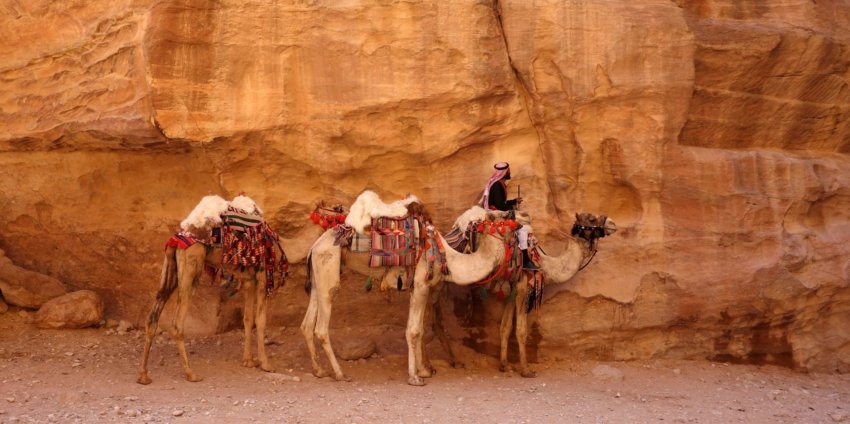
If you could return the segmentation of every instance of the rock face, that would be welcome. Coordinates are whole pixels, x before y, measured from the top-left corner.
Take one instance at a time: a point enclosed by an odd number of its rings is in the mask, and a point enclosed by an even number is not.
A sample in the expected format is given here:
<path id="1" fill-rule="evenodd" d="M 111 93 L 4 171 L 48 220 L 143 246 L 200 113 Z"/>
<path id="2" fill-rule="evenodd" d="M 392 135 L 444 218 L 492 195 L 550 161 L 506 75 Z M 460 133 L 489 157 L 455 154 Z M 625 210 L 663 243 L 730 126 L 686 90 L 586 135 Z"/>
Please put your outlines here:
<path id="1" fill-rule="evenodd" d="M 53 299 L 44 304 L 35 315 L 34 322 L 39 328 L 82 328 L 98 324 L 104 319 L 104 302 L 95 292 L 88 290 L 79 290 Z"/>
<path id="2" fill-rule="evenodd" d="M 0 19 L 0 111 L 0 207 L 0 245 L 16 264 L 104 294 L 109 314 L 142 323 L 157 289 L 163 243 L 203 195 L 248 193 L 262 205 L 292 258 L 301 260 L 318 231 L 305 219 L 317 201 L 348 204 L 366 187 L 392 199 L 410 192 L 422 198 L 443 230 L 478 197 L 494 161 L 509 160 L 543 246 L 557 254 L 574 212 L 607 213 L 621 230 L 603 243 L 595 261 L 565 286 L 550 286 L 542 312 L 532 318 L 531 355 L 616 360 L 662 356 L 782 364 L 809 370 L 850 372 L 850 160 L 850 6 L 840 0 L 755 2 L 724 0 L 530 2 L 522 0 L 426 3 L 363 1 L 323 3 L 224 0 L 212 3 L 195 0 L 91 2 L 41 0 L 6 4 Z M 455 287 L 450 298 L 454 337 L 481 351 L 495 353 L 499 306 Z M 347 276 L 334 311 L 334 326 L 405 325 L 406 300 L 387 302 L 362 293 L 362 279 Z M 271 325 L 297 326 L 308 302 L 300 286 L 304 266 L 294 266 L 295 276 L 272 302 Z M 233 301 L 205 288 L 195 300 L 203 315 L 193 329 L 204 333 L 238 324 Z"/>
<path id="3" fill-rule="evenodd" d="M 5 301 L 10 304 L 26 308 L 38 308 L 49 300 L 68 293 L 63 283 L 56 279 L 46 275 L 24 269 L 12 263 L 3 250 L 0 250 L 0 290 Z"/>

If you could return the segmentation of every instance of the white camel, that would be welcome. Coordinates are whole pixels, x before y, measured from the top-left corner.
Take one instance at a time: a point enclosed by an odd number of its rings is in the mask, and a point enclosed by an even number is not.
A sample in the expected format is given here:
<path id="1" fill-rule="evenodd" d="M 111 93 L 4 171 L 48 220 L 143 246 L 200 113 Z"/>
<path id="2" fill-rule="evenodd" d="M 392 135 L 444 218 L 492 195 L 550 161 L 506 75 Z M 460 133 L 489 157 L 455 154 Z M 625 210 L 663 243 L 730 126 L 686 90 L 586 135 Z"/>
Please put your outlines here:
<path id="1" fill-rule="evenodd" d="M 558 256 L 550 256 L 538 249 L 540 266 L 546 284 L 559 284 L 567 282 L 584 266 L 588 264 L 596 251 L 598 240 L 617 231 L 617 227 L 613 220 L 603 215 L 597 216 L 586 213 L 576 214 L 576 221 L 572 230 L 572 235 L 568 237 L 566 241 L 567 245 L 562 254 Z M 505 305 L 500 326 L 500 370 L 504 372 L 510 369 L 507 358 L 508 341 L 512 328 L 513 317 L 516 313 L 516 339 L 518 344 L 520 361 L 520 374 L 524 377 L 532 377 L 536 375 L 528 366 L 526 350 L 527 332 L 527 314 L 529 310 L 528 290 L 529 286 L 528 282 L 533 276 L 528 272 L 523 272 L 521 279 L 516 284 L 517 290 L 513 305 L 509 304 Z M 530 218 L 524 217 L 530 225 Z M 523 221 L 518 215 L 518 221 Z"/>
<path id="2" fill-rule="evenodd" d="M 309 290 L 310 298 L 308 308 L 301 326 L 312 362 L 314 376 L 323 377 L 329 375 L 319 363 L 313 338 L 318 338 L 334 372 L 334 378 L 338 380 L 348 380 L 337 361 L 329 337 L 329 326 L 333 302 L 339 290 L 341 268 L 343 264 L 349 270 L 365 276 L 375 272 L 368 264 L 368 253 L 355 253 L 335 243 L 335 230 L 328 230 L 314 243 L 308 255 L 308 271 L 310 275 L 305 288 Z M 441 263 L 436 259 L 431 279 L 427 278 L 429 265 L 428 254 L 423 254 L 415 266 L 413 290 L 406 334 L 410 351 L 409 360 L 409 383 L 413 385 L 423 385 L 422 377 L 430 376 L 432 372 L 423 362 L 422 347 L 422 328 L 424 324 L 424 313 L 429 304 L 430 290 L 446 277 L 439 270 Z M 504 256 L 505 248 L 502 238 L 511 236 L 502 235 L 486 238 L 476 253 L 467 255 L 452 251 L 441 235 L 435 234 L 445 248 L 450 280 L 468 284 L 482 280 L 497 267 Z M 345 222 L 356 230 L 363 231 L 371 217 L 404 215 L 388 205 L 375 201 L 378 196 L 370 192 L 363 192 L 352 208 Z M 478 207 L 474 213 L 465 213 L 463 219 L 484 220 L 487 212 Z M 386 274 L 393 277 L 403 274 L 403 269 L 395 267 Z M 417 207 L 424 214 L 424 209 L 415 200 L 406 202 L 405 207 Z M 373 204 L 369 207 L 362 207 L 364 198 Z"/>
<path id="3" fill-rule="evenodd" d="M 430 292 L 444 282 L 449 282 L 464 286 L 480 283 L 495 273 L 503 272 L 508 263 L 508 242 L 514 238 L 512 226 L 500 225 L 501 231 L 490 232 L 488 227 L 480 237 L 478 249 L 468 254 L 455 251 L 448 244 L 444 237 L 438 232 L 434 230 L 434 239 L 445 248 L 445 259 L 449 274 L 443 275 L 436 271 L 432 272 L 432 277 L 428 279 L 428 267 L 437 267 L 441 265 L 439 258 L 433 265 L 421 260 L 416 266 L 406 333 L 408 345 L 408 384 L 419 386 L 426 384 L 422 377 L 430 377 L 434 370 L 425 362 L 424 347 L 424 321 L 425 313 L 429 306 Z M 492 222 L 495 218 L 504 219 L 504 213 L 488 211 L 476 206 L 463 214 L 455 223 L 455 228 L 467 228 L 468 222 Z"/>
<path id="4" fill-rule="evenodd" d="M 207 246 L 199 241 L 185 249 L 172 245 L 166 248 L 161 280 L 154 305 L 146 322 L 145 341 L 137 381 L 141 384 L 151 384 L 147 366 L 152 345 L 162 310 L 174 291 L 178 292 L 177 307 L 172 331 L 187 381 L 197 382 L 203 379 L 190 368 L 184 341 L 184 323 L 193 291 L 206 265 L 217 269 L 222 266 L 222 249 L 220 245 Z M 243 321 L 244 333 L 243 366 L 260 368 L 268 372 L 274 371 L 265 351 L 264 336 L 267 312 L 266 274 L 257 267 L 248 266 L 233 272 L 233 278 L 240 284 L 244 299 Z M 259 217 L 263 213 L 249 197 L 239 195 L 229 203 L 219 196 L 206 196 L 180 225 L 182 229 L 200 239 L 209 239 L 214 227 L 220 227 L 222 223 L 221 216 L 231 206 Z M 255 325 L 257 332 L 257 351 L 259 364 L 252 358 L 252 330 Z M 276 258 L 283 258 L 283 252 L 275 246 Z"/>

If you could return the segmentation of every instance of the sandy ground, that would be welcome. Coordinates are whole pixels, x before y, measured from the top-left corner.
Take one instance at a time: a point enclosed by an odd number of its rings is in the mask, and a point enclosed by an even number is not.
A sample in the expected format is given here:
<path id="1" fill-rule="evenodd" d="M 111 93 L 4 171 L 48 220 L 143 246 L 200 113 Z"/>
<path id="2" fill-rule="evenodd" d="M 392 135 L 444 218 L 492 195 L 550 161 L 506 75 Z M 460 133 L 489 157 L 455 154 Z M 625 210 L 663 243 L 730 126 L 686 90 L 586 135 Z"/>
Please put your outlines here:
<path id="1" fill-rule="evenodd" d="M 781 368 L 703 362 L 658 360 L 617 363 L 581 362 L 547 362 L 533 365 L 539 377 L 530 379 L 498 371 L 495 359 L 464 350 L 466 369 L 451 369 L 444 360 L 434 360 L 439 373 L 422 388 L 406 385 L 406 356 L 384 349 L 369 359 L 342 362 L 353 382 L 339 382 L 311 377 L 305 346 L 296 328 L 272 328 L 268 349 L 279 374 L 271 374 L 241 366 L 241 335 L 238 331 L 209 337 L 190 337 L 188 344 L 194 369 L 206 379 L 195 384 L 183 380 L 174 344 L 166 335 L 160 335 L 152 353 L 151 376 L 155 382 L 145 387 L 134 382 L 143 338 L 139 330 L 121 334 L 105 329 L 65 330 L 36 330 L 26 323 L 20 312 L 13 309 L 0 317 L 0 423 L 59 422 L 334 422 L 446 423 L 453 422 L 533 423 L 624 423 L 628 422 L 719 423 L 737 422 L 756 423 L 821 423 L 850 422 L 850 375 L 804 374 Z M 433 342 L 428 348 L 437 351 L 440 346 Z"/>

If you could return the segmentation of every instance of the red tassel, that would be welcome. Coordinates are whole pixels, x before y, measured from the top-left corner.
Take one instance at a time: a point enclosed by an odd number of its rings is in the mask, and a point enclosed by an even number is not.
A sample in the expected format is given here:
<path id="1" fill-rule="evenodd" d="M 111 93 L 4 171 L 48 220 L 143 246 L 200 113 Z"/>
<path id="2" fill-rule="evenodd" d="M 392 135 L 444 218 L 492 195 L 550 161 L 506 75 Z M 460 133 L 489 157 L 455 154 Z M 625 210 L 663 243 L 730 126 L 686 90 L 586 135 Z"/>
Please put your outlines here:
<path id="1" fill-rule="evenodd" d="M 494 234 L 496 232 L 496 228 L 494 227 L 490 227 L 489 229 L 489 233 L 492 234 Z"/>
<path id="2" fill-rule="evenodd" d="M 321 221 L 320 225 L 324 228 L 327 229 L 329 224 L 328 223 L 324 218 Z"/>
<path id="3" fill-rule="evenodd" d="M 507 227 L 502 226 L 498 227 L 498 229 L 499 233 L 504 234 L 506 230 L 506 228 Z"/>
<path id="4" fill-rule="evenodd" d="M 477 230 L 479 232 L 483 232 L 485 227 L 484 228 L 484 224 L 479 224 Z"/>

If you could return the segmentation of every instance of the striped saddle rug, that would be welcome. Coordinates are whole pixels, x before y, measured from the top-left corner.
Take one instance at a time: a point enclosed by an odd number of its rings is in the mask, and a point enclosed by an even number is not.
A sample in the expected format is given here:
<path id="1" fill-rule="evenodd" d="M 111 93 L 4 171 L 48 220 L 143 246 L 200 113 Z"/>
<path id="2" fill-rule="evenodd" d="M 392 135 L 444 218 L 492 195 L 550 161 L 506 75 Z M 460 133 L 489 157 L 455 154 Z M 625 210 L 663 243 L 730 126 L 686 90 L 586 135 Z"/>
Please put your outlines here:
<path id="1" fill-rule="evenodd" d="M 371 222 L 371 251 L 369 265 L 373 267 L 402 266 L 413 266 L 417 257 L 418 238 L 416 232 L 415 218 L 408 216 L 399 218 L 387 217 L 373 218 Z"/>

